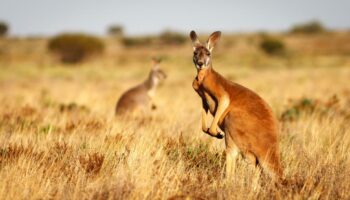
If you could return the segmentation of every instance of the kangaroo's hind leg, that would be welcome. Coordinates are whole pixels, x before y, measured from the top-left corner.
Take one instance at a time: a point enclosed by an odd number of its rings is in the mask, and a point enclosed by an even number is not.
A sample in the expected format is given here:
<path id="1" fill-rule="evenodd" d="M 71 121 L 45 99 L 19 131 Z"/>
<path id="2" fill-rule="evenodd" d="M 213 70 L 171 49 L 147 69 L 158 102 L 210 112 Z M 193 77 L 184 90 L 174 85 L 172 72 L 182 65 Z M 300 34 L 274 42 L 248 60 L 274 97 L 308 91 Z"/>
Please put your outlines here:
<path id="1" fill-rule="evenodd" d="M 229 180 L 230 179 L 233 177 L 234 171 L 237 165 L 237 161 L 239 154 L 239 149 L 236 147 L 232 147 L 234 148 L 226 148 L 225 153 L 226 151 L 226 176 Z"/>
<path id="2" fill-rule="evenodd" d="M 230 133 L 231 130 L 232 132 L 232 129 L 226 129 L 225 132 L 225 139 L 226 151 L 225 149 L 226 157 L 226 177 L 227 179 L 231 179 L 233 176 L 234 171 L 237 165 L 237 160 L 239 157 L 240 151 L 238 147 L 234 142 L 232 137 Z"/>
<path id="3" fill-rule="evenodd" d="M 254 191 L 258 191 L 260 187 L 259 181 L 260 179 L 262 170 L 257 157 L 255 154 L 249 151 L 248 151 L 244 153 L 244 158 L 245 156 L 246 161 L 253 165 L 254 165 L 255 169 L 253 175 L 252 183 L 252 187 Z"/>

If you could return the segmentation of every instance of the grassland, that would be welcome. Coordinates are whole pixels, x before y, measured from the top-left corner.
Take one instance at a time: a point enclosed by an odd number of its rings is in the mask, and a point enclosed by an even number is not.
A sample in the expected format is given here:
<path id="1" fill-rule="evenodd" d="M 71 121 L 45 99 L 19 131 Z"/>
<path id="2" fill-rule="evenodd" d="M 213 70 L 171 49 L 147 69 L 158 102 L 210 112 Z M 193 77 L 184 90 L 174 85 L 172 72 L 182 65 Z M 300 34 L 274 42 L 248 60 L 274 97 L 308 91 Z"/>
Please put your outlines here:
<path id="1" fill-rule="evenodd" d="M 142 48 L 124 48 L 111 38 L 106 39 L 107 47 L 105 54 L 78 65 L 66 66 L 58 63 L 46 50 L 47 39 L 0 39 L 0 199 L 161 199 L 190 197 L 194 199 L 350 199 L 350 83 L 350 34 L 345 32 L 323 34 L 314 36 L 292 35 L 278 35 L 288 46 L 288 55 L 281 57 L 267 56 L 258 49 L 259 34 L 223 36 L 223 41 L 214 54 L 214 67 L 227 78 L 251 88 L 267 100 L 280 120 L 281 126 L 280 147 L 285 176 L 293 183 L 287 186 L 276 185 L 266 176 L 256 179 L 254 168 L 241 159 L 235 171 L 234 179 L 227 181 L 224 177 L 224 141 L 211 138 L 200 131 L 200 100 L 191 87 L 195 72 L 191 59 L 191 45 Z M 115 118 L 113 114 L 116 101 L 124 90 L 144 79 L 150 68 L 150 56 L 161 55 L 164 59 L 162 66 L 168 74 L 168 78 L 157 91 L 156 102 L 159 108 L 145 118 L 125 121 Z"/>

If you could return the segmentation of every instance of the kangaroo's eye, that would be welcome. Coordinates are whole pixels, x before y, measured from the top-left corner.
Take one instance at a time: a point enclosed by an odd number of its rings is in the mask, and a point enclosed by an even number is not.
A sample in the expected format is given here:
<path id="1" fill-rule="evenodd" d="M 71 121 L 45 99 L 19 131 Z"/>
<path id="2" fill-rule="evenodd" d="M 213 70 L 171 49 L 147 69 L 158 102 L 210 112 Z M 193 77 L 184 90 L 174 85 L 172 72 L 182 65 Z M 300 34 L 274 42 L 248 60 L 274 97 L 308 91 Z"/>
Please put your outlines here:
<path id="1" fill-rule="evenodd" d="M 206 55 L 209 56 L 210 56 L 210 52 L 206 52 Z"/>
<path id="2" fill-rule="evenodd" d="M 194 55 L 197 55 L 199 53 L 196 51 L 194 51 Z"/>

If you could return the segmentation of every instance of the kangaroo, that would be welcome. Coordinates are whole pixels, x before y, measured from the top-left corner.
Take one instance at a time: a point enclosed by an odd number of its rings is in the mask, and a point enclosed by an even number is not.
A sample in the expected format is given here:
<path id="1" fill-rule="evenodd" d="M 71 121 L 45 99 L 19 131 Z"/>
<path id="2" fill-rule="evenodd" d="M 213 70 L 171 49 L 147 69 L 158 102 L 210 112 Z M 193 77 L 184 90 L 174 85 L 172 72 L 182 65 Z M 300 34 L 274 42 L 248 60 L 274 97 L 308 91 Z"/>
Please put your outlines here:
<path id="1" fill-rule="evenodd" d="M 120 115 L 131 114 L 137 112 L 146 112 L 157 108 L 153 102 L 153 98 L 155 94 L 156 89 L 160 82 L 164 80 L 166 76 L 165 72 L 159 68 L 160 59 L 152 58 L 153 66 L 151 70 L 147 79 L 142 83 L 124 92 L 118 101 L 116 107 L 115 111 L 116 115 Z"/>
<path id="2" fill-rule="evenodd" d="M 273 178 L 281 178 L 283 175 L 283 170 L 280 163 L 278 141 L 278 124 L 271 109 L 265 101 L 253 91 L 243 86 L 226 79 L 213 69 L 211 52 L 221 36 L 221 32 L 217 31 L 211 34 L 205 45 L 200 42 L 195 32 L 191 31 L 190 36 L 193 47 L 193 61 L 197 70 L 197 75 L 192 84 L 194 89 L 202 99 L 202 130 L 209 135 L 220 139 L 225 137 L 226 153 L 226 176 L 231 176 L 236 158 L 240 153 L 255 165 L 264 168 L 271 174 Z M 208 111 L 214 116 L 213 121 L 208 129 L 207 122 Z M 225 133 L 224 135 L 217 129 L 219 128 Z"/>

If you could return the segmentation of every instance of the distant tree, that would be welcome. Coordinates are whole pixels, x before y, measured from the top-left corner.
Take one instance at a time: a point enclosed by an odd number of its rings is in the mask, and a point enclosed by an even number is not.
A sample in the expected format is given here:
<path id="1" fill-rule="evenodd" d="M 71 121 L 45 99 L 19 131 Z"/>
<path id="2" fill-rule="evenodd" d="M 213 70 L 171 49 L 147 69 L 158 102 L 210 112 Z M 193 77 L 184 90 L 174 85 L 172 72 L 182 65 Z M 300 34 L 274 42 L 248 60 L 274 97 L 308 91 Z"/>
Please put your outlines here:
<path id="1" fill-rule="evenodd" d="M 326 31 L 326 28 L 320 23 L 322 22 L 316 21 L 312 21 L 301 24 L 298 24 L 293 27 L 292 28 L 290 32 L 293 33 L 301 33 L 308 34 L 321 33 Z"/>
<path id="2" fill-rule="evenodd" d="M 108 34 L 112 36 L 119 37 L 123 36 L 123 27 L 120 25 L 113 25 L 109 27 L 108 30 Z"/>
<path id="3" fill-rule="evenodd" d="M 2 22 L 0 20 L 0 37 L 3 36 L 4 36 L 8 33 L 9 27 L 7 24 L 8 23 Z"/>
<path id="4" fill-rule="evenodd" d="M 102 40 L 94 36 L 90 35 L 83 34 L 77 33 L 64 33 L 66 34 L 61 34 L 50 39 L 48 45 L 48 49 L 58 55 L 63 63 L 76 63 L 81 61 L 85 58 L 93 54 L 97 54 L 101 53 L 104 49 L 104 44 Z"/>

